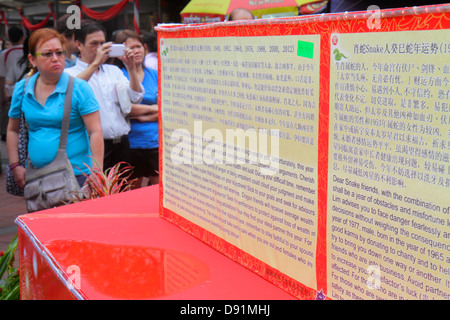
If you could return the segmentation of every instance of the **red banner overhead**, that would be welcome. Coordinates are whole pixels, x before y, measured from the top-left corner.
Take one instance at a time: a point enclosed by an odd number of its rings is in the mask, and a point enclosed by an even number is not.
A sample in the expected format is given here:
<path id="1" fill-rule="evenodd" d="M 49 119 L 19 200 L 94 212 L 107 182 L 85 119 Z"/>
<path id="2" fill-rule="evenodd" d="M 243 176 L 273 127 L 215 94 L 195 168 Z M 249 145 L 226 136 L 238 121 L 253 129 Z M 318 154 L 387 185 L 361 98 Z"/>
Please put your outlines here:
<path id="1" fill-rule="evenodd" d="M 98 12 L 89 8 L 85 6 L 81 3 L 81 0 L 76 0 L 75 3 L 77 5 L 82 9 L 82 12 L 86 14 L 89 18 L 100 21 L 106 21 L 111 19 L 118 15 L 126 6 L 128 3 L 134 1 L 132 0 L 123 0 L 110 8 L 102 12 Z"/>
<path id="2" fill-rule="evenodd" d="M 53 2 L 48 4 L 50 11 L 44 19 L 40 22 L 36 24 L 32 24 L 24 14 L 23 9 L 19 9 L 19 13 L 22 18 L 22 21 L 25 27 L 29 30 L 33 31 L 46 27 L 51 17 L 53 17 L 54 22 L 55 20 L 55 13 L 53 10 Z M 5 22 L 6 24 L 6 19 Z"/>

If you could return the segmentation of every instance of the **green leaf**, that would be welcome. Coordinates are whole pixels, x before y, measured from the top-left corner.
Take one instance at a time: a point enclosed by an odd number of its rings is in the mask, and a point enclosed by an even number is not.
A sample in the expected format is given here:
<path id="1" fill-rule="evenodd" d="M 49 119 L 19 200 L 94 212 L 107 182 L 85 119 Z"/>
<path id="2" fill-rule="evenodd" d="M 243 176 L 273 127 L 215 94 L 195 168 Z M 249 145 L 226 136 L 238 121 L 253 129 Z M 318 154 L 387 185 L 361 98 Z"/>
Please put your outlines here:
<path id="1" fill-rule="evenodd" d="M 7 250 L 1 258 L 0 256 L 0 280 L 4 275 L 12 261 L 14 257 L 14 254 L 18 246 L 18 234 L 16 234 L 10 243 Z"/>
<path id="2" fill-rule="evenodd" d="M 18 245 L 18 234 L 16 234 L 10 243 L 7 250 L 1 258 L 0 256 L 0 279 L 2 279 L 5 273 L 8 272 L 8 276 L 3 280 L 1 281 L 2 285 L 0 287 L 0 300 L 18 300 L 20 297 L 20 279 L 17 273 L 17 268 L 13 268 L 15 250 L 16 252 Z"/>
<path id="3" fill-rule="evenodd" d="M 17 281 L 14 285 L 9 288 L 9 290 L 5 290 L 1 297 L 1 300 L 19 300 L 20 296 L 20 281 Z M 17 279 L 19 278 L 17 275 Z"/>

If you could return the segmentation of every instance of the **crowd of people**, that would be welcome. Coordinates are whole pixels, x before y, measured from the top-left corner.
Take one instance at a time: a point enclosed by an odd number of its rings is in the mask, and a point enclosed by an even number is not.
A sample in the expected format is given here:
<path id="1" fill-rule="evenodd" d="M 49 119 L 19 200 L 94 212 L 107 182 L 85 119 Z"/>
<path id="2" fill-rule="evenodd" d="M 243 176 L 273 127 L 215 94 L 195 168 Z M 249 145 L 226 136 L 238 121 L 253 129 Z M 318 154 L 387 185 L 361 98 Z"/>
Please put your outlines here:
<path id="1" fill-rule="evenodd" d="M 107 40 L 107 32 L 100 23 L 87 19 L 83 20 L 80 28 L 68 29 L 67 24 L 68 14 L 58 20 L 54 28 L 44 28 L 34 31 L 27 37 L 21 28 L 13 26 L 8 29 L 8 36 L 0 53 L 0 132 L 2 140 L 6 140 L 9 159 L 9 170 L 19 188 L 24 188 L 27 161 L 23 160 L 28 157 L 32 166 L 39 168 L 48 165 L 56 156 L 59 141 L 65 95 L 70 76 L 75 77 L 69 132 L 66 151 L 80 187 L 84 186 L 94 165 L 104 172 L 119 163 L 131 164 L 133 188 L 143 187 L 145 177 L 148 185 L 159 184 L 158 71 L 156 35 L 152 33 L 139 34 L 130 30 L 119 30 L 113 33 L 113 39 Z M 250 11 L 238 8 L 229 15 L 228 21 L 255 19 Z M 122 57 L 109 57 L 114 43 L 126 45 Z M 25 133 L 27 139 L 26 146 L 23 141 Z"/>
<path id="2" fill-rule="evenodd" d="M 32 32 L 27 38 L 21 28 L 13 26 L 8 29 L 8 36 L 0 55 L 0 120 L 1 138 L 6 141 L 9 160 L 9 168 L 18 186 L 23 189 L 25 182 L 26 163 L 21 158 L 20 142 L 23 127 L 26 127 L 28 143 L 25 150 L 32 166 L 39 168 L 48 165 L 56 156 L 60 136 L 66 90 L 70 76 L 75 78 L 66 151 L 80 187 L 84 186 L 95 164 L 103 172 L 119 163 L 131 164 L 133 188 L 143 187 L 143 178 L 148 178 L 148 185 L 159 184 L 158 119 L 158 77 L 156 55 L 156 36 L 151 33 L 138 34 L 129 30 L 123 30 L 114 34 L 114 39 L 107 40 L 107 32 L 101 24 L 92 20 L 84 19 L 79 29 L 69 29 L 66 22 L 69 15 L 59 18 L 55 28 L 43 28 Z M 125 44 L 124 54 L 116 58 L 109 57 L 113 43 Z"/>

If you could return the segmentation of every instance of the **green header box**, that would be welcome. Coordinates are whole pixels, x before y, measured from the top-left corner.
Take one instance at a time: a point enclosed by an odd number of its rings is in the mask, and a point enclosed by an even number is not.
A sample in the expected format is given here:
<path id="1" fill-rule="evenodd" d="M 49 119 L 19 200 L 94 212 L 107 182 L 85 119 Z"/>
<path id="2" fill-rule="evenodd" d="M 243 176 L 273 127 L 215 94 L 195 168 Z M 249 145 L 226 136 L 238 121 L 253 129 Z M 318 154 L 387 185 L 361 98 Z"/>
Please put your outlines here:
<path id="1" fill-rule="evenodd" d="M 314 50 L 314 43 L 305 41 L 298 41 L 297 52 L 297 56 L 303 57 L 311 59 L 313 58 Z"/>

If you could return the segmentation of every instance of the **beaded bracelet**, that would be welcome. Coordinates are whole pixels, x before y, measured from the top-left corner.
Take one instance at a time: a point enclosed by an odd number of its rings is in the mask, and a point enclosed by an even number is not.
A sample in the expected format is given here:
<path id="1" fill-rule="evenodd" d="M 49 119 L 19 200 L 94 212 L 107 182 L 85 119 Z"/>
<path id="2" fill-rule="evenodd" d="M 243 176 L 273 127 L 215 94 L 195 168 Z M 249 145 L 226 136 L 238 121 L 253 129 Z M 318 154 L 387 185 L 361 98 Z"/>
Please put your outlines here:
<path id="1" fill-rule="evenodd" d="M 19 166 L 20 166 L 22 165 L 18 162 L 14 162 L 16 163 L 13 163 L 9 165 L 9 169 L 12 171 Z"/>

